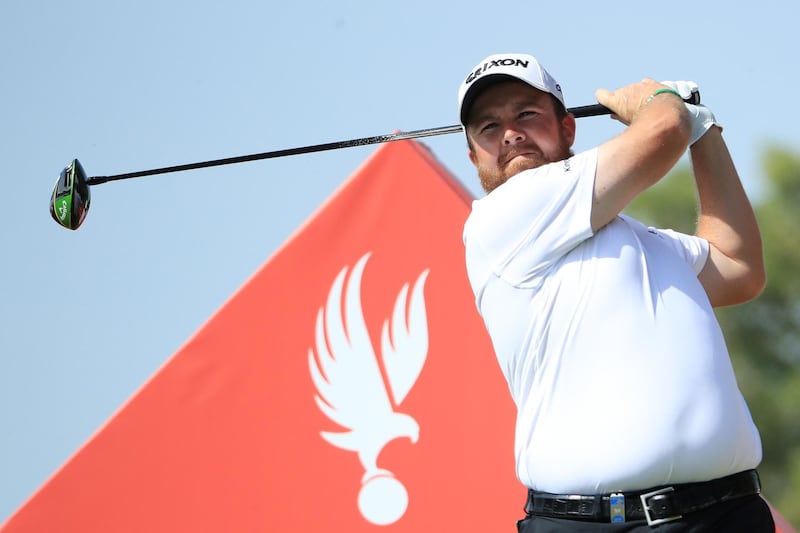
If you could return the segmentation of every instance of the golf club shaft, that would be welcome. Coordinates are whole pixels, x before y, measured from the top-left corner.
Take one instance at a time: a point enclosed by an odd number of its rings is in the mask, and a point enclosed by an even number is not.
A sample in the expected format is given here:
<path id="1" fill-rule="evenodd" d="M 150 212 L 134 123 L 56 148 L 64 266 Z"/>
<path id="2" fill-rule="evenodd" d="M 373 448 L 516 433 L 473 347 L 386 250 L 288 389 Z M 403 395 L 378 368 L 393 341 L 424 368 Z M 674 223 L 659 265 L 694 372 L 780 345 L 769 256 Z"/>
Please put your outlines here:
<path id="1" fill-rule="evenodd" d="M 93 176 L 86 179 L 87 185 L 95 185 L 111 181 L 155 175 L 259 160 L 352 147 L 363 146 L 388 142 L 462 132 L 463 128 L 460 124 L 446 127 L 433 128 L 368 137 L 273 151 L 247 155 L 172 166 L 107 176 Z M 594 105 L 581 106 L 567 109 L 577 118 L 610 114 L 610 109 L 595 103 Z"/>

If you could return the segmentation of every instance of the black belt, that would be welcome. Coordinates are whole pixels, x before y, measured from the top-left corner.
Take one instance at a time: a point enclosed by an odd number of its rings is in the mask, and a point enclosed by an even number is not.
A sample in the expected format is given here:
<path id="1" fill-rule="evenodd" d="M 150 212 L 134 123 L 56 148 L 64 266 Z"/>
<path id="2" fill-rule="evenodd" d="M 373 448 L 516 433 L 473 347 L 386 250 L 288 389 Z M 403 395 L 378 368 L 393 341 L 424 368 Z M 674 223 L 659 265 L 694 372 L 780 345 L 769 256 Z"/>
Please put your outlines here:
<path id="1" fill-rule="evenodd" d="M 646 520 L 650 526 L 679 519 L 684 515 L 705 509 L 719 503 L 750 495 L 759 494 L 761 490 L 759 476 L 755 470 L 750 470 L 705 482 L 678 484 L 634 492 L 614 493 L 602 495 L 584 495 L 554 494 L 529 490 L 525 511 L 528 515 L 552 517 L 601 522 L 624 522 L 628 520 Z"/>

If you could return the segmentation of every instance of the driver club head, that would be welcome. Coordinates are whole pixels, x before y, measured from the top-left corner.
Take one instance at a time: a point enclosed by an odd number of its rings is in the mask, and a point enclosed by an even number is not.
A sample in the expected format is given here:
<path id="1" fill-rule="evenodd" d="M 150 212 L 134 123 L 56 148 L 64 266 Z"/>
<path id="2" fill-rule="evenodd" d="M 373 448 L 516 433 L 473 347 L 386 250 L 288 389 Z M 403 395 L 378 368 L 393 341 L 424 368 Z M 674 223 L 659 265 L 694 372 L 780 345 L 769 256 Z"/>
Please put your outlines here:
<path id="1" fill-rule="evenodd" d="M 77 230 L 85 218 L 90 206 L 90 194 L 84 169 L 78 160 L 75 159 L 63 169 L 54 188 L 50 204 L 50 213 L 54 220 L 63 227 L 73 230 Z"/>

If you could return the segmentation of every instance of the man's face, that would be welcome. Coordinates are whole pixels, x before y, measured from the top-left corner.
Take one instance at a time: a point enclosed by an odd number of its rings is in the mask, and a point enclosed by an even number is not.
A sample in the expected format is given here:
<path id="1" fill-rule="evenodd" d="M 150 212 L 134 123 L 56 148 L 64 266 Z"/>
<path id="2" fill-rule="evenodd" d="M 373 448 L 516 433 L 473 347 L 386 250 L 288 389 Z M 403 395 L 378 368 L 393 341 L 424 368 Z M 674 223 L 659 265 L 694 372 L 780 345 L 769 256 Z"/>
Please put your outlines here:
<path id="1" fill-rule="evenodd" d="M 519 172 L 568 158 L 575 134 L 575 118 L 568 114 L 561 120 L 556 114 L 554 100 L 549 94 L 517 81 L 505 81 L 487 87 L 475 100 L 469 114 L 466 130 L 472 148 L 469 153 L 470 159 L 476 167 L 483 187 L 488 193 Z"/>

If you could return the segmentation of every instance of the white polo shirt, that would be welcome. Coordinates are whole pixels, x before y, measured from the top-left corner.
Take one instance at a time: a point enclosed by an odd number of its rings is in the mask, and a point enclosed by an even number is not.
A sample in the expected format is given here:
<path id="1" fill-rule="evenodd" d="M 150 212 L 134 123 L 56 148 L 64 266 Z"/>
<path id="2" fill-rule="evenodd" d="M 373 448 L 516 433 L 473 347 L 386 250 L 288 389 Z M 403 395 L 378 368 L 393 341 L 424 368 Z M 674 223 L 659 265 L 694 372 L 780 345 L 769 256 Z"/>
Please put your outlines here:
<path id="1" fill-rule="evenodd" d="M 696 277 L 708 258 L 708 241 L 668 230 L 654 230 L 623 214 L 593 235 L 590 222 L 597 154 L 596 148 L 569 159 L 518 174 L 474 204 L 464 229 L 467 270 L 477 303 L 517 408 L 515 451 L 518 477 L 527 487 L 554 493 L 590 494 L 642 489 L 664 484 L 709 480 L 756 467 L 761 459 L 761 440 L 735 379 L 724 339 L 704 289 Z"/>

